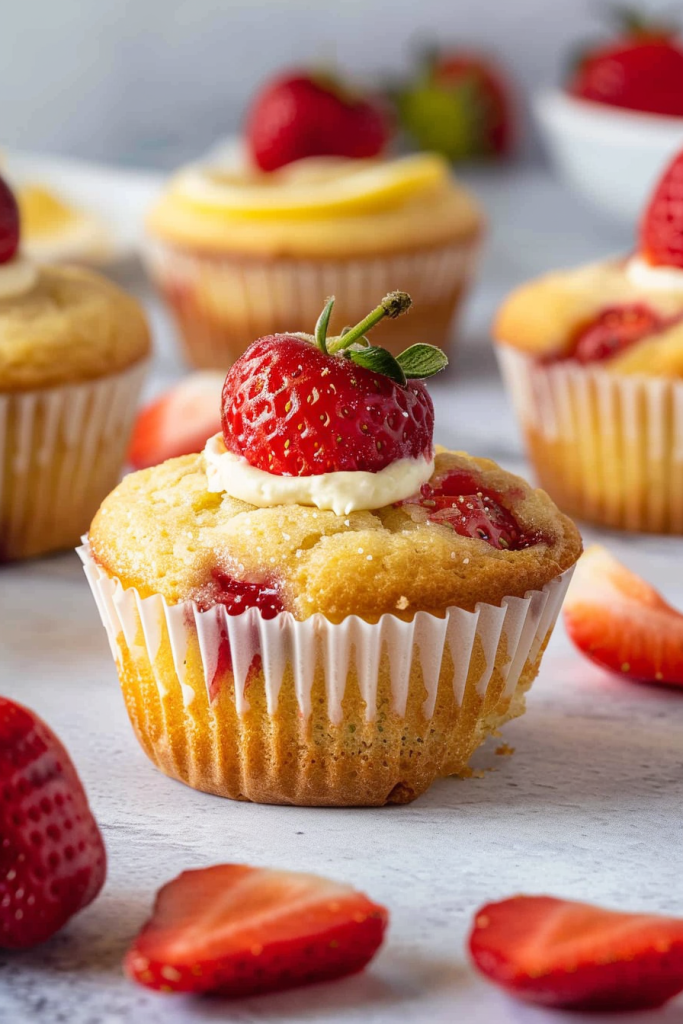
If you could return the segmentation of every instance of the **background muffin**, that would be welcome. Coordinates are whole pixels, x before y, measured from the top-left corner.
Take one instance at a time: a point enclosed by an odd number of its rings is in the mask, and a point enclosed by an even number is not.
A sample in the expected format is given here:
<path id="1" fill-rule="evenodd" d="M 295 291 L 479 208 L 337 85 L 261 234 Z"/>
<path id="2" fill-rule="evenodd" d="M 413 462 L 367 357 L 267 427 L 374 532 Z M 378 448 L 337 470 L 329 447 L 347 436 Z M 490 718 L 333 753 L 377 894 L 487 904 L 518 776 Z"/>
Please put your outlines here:
<path id="1" fill-rule="evenodd" d="M 227 368 L 256 336 L 296 329 L 297 324 L 314 323 L 327 294 L 336 294 L 335 329 L 357 322 L 378 295 L 398 285 L 411 293 L 416 307 L 410 319 L 386 332 L 380 327 L 379 338 L 395 351 L 417 337 L 440 346 L 447 344 L 457 309 L 474 273 L 483 220 L 474 199 L 450 177 L 446 163 L 431 154 L 394 161 L 315 159 L 299 161 L 271 174 L 215 168 L 189 168 L 175 177 L 148 217 L 148 266 L 176 317 L 188 361 L 197 366 Z"/>

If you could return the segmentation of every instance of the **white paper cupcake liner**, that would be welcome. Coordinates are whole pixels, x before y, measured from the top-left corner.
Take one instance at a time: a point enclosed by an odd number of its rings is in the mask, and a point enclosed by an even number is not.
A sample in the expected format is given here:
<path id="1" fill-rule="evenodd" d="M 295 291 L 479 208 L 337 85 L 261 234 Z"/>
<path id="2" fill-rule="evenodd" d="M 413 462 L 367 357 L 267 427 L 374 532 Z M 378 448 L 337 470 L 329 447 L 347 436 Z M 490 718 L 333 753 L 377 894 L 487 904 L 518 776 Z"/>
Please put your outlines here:
<path id="1" fill-rule="evenodd" d="M 405 712 L 412 667 L 418 661 L 426 694 L 422 710 L 425 719 L 432 718 L 443 658 L 448 650 L 454 666 L 452 686 L 455 700 L 461 705 L 474 650 L 483 651 L 482 670 L 475 684 L 478 695 L 485 696 L 495 664 L 504 678 L 503 698 L 513 695 L 525 664 L 534 661 L 555 625 L 573 570 L 567 570 L 539 591 L 530 591 L 523 598 L 507 597 L 500 606 L 481 603 L 472 612 L 450 607 L 443 619 L 421 611 L 407 622 L 385 613 L 375 625 L 352 615 L 336 625 L 318 613 L 301 622 L 286 611 L 267 621 L 253 608 L 237 616 L 229 616 L 222 605 L 201 612 L 191 600 L 170 606 L 160 594 L 142 599 L 135 588 L 125 589 L 96 564 L 86 539 L 78 550 L 117 664 L 125 654 L 155 663 L 163 641 L 168 637 L 184 706 L 191 706 L 197 695 L 187 679 L 186 653 L 197 637 L 209 702 L 221 644 L 227 636 L 233 665 L 235 702 L 238 715 L 248 711 L 247 676 L 256 655 L 262 658 L 268 714 L 275 715 L 286 668 L 292 669 L 299 712 L 305 720 L 311 714 L 311 691 L 317 664 L 324 664 L 326 685 L 326 713 L 332 725 L 343 720 L 342 703 L 352 662 L 365 707 L 366 721 L 375 720 L 379 667 L 385 649 L 390 659 L 392 710 L 401 717 Z M 161 700 L 176 682 L 155 672 Z M 497 664 L 501 648 L 506 652 L 503 665 Z"/>
<path id="2" fill-rule="evenodd" d="M 154 241 L 148 243 L 144 252 L 149 273 L 169 300 L 181 323 L 188 357 L 198 365 L 223 367 L 239 355 L 250 341 L 267 334 L 285 330 L 301 330 L 316 321 L 325 298 L 335 294 L 338 306 L 351 323 L 362 318 L 381 296 L 399 287 L 410 292 L 413 302 L 412 322 L 419 334 L 418 319 L 423 313 L 425 324 L 431 312 L 437 310 L 434 320 L 435 336 L 420 339 L 443 344 L 459 297 L 468 287 L 478 263 L 479 243 L 478 237 L 438 247 L 399 254 L 346 260 L 309 260 L 290 258 L 265 258 L 197 254 Z"/>
<path id="3" fill-rule="evenodd" d="M 145 360 L 122 372 L 82 383 L 26 392 L 0 393 L 0 560 L 69 547 L 90 521 L 99 504 L 116 483 L 125 459 L 126 449 L 147 364 Z"/>
<path id="4" fill-rule="evenodd" d="M 496 353 L 526 439 L 529 455 L 541 484 L 565 511 L 607 526 L 639 531 L 683 533 L 683 382 L 673 379 L 613 374 L 603 369 L 567 361 L 546 365 L 508 346 L 498 344 Z"/>

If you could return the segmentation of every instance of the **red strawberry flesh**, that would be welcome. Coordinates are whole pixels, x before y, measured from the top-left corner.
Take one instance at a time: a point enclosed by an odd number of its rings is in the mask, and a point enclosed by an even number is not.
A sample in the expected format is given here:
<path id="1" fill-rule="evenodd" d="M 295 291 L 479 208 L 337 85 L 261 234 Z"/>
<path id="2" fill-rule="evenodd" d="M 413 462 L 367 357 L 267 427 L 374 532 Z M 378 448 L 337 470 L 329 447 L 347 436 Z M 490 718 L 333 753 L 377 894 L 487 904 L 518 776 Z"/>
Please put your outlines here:
<path id="1" fill-rule="evenodd" d="M 486 488 L 468 472 L 459 470 L 450 472 L 435 484 L 424 484 L 419 497 L 407 499 L 402 505 L 418 505 L 428 510 L 428 518 L 432 521 L 451 528 L 460 535 L 484 540 L 493 547 L 499 549 L 518 550 L 532 546 L 542 540 L 540 536 L 526 533 L 519 525 L 514 516 L 505 506 L 503 496 Z"/>
<path id="2" fill-rule="evenodd" d="M 359 470 L 376 473 L 398 459 L 431 457 L 434 415 L 432 402 L 423 382 L 410 380 L 404 386 L 383 375 L 359 366 L 342 356 L 325 354 L 308 341 L 289 335 L 274 335 L 256 341 L 228 372 L 223 391 L 222 422 L 226 450 L 245 458 L 252 466 L 280 476 L 297 476 Z"/>
<path id="3" fill-rule="evenodd" d="M 388 918 L 386 910 L 349 887 L 311 875 L 229 864 L 185 872 L 159 890 L 151 920 L 146 924 L 125 958 L 125 970 L 134 980 L 152 989 L 177 992 L 214 992 L 236 998 L 342 977 L 363 969 L 380 946 Z"/>
<path id="4" fill-rule="evenodd" d="M 477 913 L 469 944 L 473 963 L 487 978 L 520 999 L 552 1008 L 594 1011 L 650 1009 L 660 1006 L 683 990 L 683 920 L 655 915 L 622 913 L 546 896 L 519 896 L 482 907 Z"/>
<path id="5" fill-rule="evenodd" d="M 47 939 L 64 925 L 70 917 L 93 900 L 104 882 L 106 870 L 106 855 L 101 835 L 89 808 L 86 795 L 67 752 L 52 731 L 29 710 L 5 698 L 0 698 L 0 948 L 18 949 L 33 946 Z"/>
<path id="6" fill-rule="evenodd" d="M 12 191 L 4 179 L 0 176 L 0 264 L 4 264 L 14 257 L 19 247 L 20 231 L 20 221 L 18 205 Z"/>
<path id="7" fill-rule="evenodd" d="M 683 153 L 679 153 L 669 165 L 662 176 L 643 215 L 640 227 L 640 248 L 642 257 L 652 265 L 683 268 Z M 683 69 L 679 91 L 683 96 Z"/>
<path id="8" fill-rule="evenodd" d="M 218 604 L 223 605 L 229 615 L 235 616 L 252 607 L 256 607 L 264 619 L 272 619 L 284 609 L 277 582 L 269 580 L 254 582 L 242 581 L 219 569 L 213 569 L 211 581 L 196 596 L 197 605 L 202 612 Z"/>

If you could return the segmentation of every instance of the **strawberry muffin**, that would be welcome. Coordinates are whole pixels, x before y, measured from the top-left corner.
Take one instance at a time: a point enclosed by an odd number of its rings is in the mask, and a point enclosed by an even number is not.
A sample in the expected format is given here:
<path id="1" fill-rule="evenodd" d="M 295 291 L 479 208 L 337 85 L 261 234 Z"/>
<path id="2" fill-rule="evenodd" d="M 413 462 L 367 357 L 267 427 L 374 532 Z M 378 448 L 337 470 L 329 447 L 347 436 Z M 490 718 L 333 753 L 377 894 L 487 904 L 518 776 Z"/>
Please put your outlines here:
<path id="1" fill-rule="evenodd" d="M 149 333 L 142 309 L 132 298 L 100 276 L 80 269 L 37 265 L 19 253 L 19 214 L 12 192 L 0 178 L 0 562 L 73 547 L 102 500 L 119 478 L 150 346 Z"/>
<path id="2" fill-rule="evenodd" d="M 577 530 L 546 496 L 487 460 L 433 448 L 433 406 L 422 379 L 441 369 L 446 359 L 438 349 L 418 343 L 397 357 L 369 343 L 365 335 L 382 317 L 395 317 L 409 306 L 408 296 L 395 292 L 354 328 L 335 338 L 327 334 L 333 300 L 329 300 L 313 335 L 271 335 L 255 342 L 227 375 L 222 396 L 222 432 L 208 442 L 203 454 L 178 458 L 128 476 L 101 506 L 81 554 L 109 635 L 131 721 L 148 756 L 168 774 L 197 788 L 230 797 L 266 802 L 323 805 L 377 805 L 412 801 L 437 777 L 466 771 L 471 753 L 504 722 L 522 713 L 581 545 Z"/>
<path id="3" fill-rule="evenodd" d="M 380 327 L 377 336 L 396 353 L 416 334 L 434 344 L 447 345 L 457 310 L 473 276 L 484 221 L 476 202 L 451 176 L 447 162 L 431 153 L 394 160 L 328 157 L 301 159 L 269 172 L 246 167 L 192 166 L 177 173 L 148 216 L 147 265 L 176 319 L 189 363 L 199 367 L 226 369 L 258 335 L 287 331 L 314 321 L 328 293 L 337 295 L 334 324 L 338 330 L 359 320 L 374 300 L 397 281 L 412 294 L 417 302 L 412 326 L 389 332 Z"/>
<path id="4" fill-rule="evenodd" d="M 615 258 L 573 270 L 550 273 L 521 287 L 508 298 L 498 313 L 494 330 L 500 359 L 525 436 L 529 455 L 541 483 L 564 510 L 597 523 L 623 529 L 670 533 L 683 533 L 683 181 L 683 153 L 666 170 L 643 217 L 638 251 L 629 258 Z"/>

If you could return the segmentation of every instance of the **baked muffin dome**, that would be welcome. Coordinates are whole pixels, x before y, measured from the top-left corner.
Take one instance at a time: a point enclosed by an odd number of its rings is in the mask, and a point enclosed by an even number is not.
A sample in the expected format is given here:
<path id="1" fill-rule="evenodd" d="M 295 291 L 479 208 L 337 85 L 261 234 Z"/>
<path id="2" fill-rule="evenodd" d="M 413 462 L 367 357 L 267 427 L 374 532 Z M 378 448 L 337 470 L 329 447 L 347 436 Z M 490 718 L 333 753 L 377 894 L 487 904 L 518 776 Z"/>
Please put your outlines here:
<path id="1" fill-rule="evenodd" d="M 136 588 L 142 597 L 159 592 L 171 605 L 194 597 L 201 606 L 216 599 L 212 589 L 217 571 L 243 581 L 274 586 L 284 606 L 300 621 L 317 612 L 336 622 L 352 614 L 374 622 L 386 612 L 408 620 L 419 610 L 441 615 L 452 605 L 471 611 L 479 601 L 498 605 L 505 596 L 522 596 L 529 590 L 539 590 L 575 562 L 582 548 L 578 531 L 545 494 L 487 460 L 441 450 L 437 455 L 433 482 L 454 470 L 469 473 L 509 509 L 529 543 L 517 550 L 497 549 L 478 537 L 460 536 L 450 526 L 429 519 L 429 508 L 411 501 L 373 511 L 354 512 L 345 517 L 299 505 L 258 508 L 221 493 L 209 493 L 202 455 L 186 456 L 128 476 L 104 502 L 90 529 L 89 540 L 95 559 L 109 575 L 119 579 L 124 588 Z"/>
<path id="2" fill-rule="evenodd" d="M 494 336 L 499 343 L 541 360 L 563 359 L 569 357 L 578 334 L 606 309 L 637 305 L 648 308 L 664 321 L 664 325 L 649 336 L 645 336 L 610 358 L 599 361 L 600 368 L 616 374 L 639 374 L 676 378 L 683 377 L 683 291 L 648 287 L 636 284 L 628 272 L 628 261 L 616 259 L 568 270 L 549 273 L 524 284 L 511 293 L 500 308 L 494 323 Z"/>
<path id="3" fill-rule="evenodd" d="M 143 359 L 150 351 L 150 335 L 142 310 L 135 300 L 102 276 L 79 267 L 38 267 L 35 285 L 23 294 L 0 298 L 0 392 L 17 392 L 88 381 L 124 370 Z"/>

